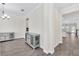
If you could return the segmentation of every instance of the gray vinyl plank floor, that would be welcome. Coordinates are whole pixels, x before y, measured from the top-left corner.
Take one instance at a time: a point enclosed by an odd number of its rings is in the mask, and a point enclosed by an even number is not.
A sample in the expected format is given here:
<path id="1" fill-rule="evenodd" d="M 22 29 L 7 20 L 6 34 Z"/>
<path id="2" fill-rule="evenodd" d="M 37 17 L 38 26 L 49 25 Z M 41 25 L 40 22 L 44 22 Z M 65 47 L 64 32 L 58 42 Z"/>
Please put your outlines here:
<path id="1" fill-rule="evenodd" d="M 50 55 L 45 54 L 41 48 L 38 48 L 34 50 L 29 46 L 25 43 L 24 39 L 18 39 L 11 41 L 4 42 L 0 43 L 0 56 L 79 56 L 79 39 L 77 38 L 73 38 L 73 39 L 69 37 L 70 38 L 63 38 L 63 43 L 58 45 L 59 46 L 55 47 L 54 51 L 55 51 L 52 55 L 48 54 Z"/>
<path id="2" fill-rule="evenodd" d="M 79 56 L 79 39 L 77 38 L 72 38 L 68 37 L 70 38 L 65 38 L 63 39 L 63 43 L 59 45 L 55 48 L 55 51 L 53 55 L 56 56 Z"/>
<path id="3" fill-rule="evenodd" d="M 48 54 L 45 54 L 41 48 L 38 48 L 34 50 L 29 46 L 25 43 L 24 39 L 16 39 L 18 40 L 9 41 L 0 43 L 0 55 L 3 56 L 46 56 Z"/>

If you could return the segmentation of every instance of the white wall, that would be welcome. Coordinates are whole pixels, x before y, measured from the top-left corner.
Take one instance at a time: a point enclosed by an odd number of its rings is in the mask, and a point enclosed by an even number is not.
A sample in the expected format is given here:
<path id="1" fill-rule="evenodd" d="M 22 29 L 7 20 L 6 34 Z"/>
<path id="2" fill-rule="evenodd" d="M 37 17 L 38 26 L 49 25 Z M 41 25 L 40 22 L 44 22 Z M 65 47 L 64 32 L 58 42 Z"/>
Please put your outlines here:
<path id="1" fill-rule="evenodd" d="M 50 53 L 54 53 L 54 48 L 60 43 L 62 43 L 62 38 L 61 35 L 62 37 L 61 31 L 62 33 L 61 28 L 61 18 L 62 20 L 60 12 L 55 8 L 54 4 L 44 4 L 44 45 L 45 53 L 46 51 Z"/>
<path id="2" fill-rule="evenodd" d="M 40 4 L 40 6 L 39 6 L 31 13 L 26 17 L 29 17 L 30 19 L 29 23 L 30 31 L 31 32 L 39 33 L 41 38 L 40 37 L 41 48 L 45 51 L 43 52 L 50 53 L 54 53 L 54 49 L 58 44 L 62 42 L 61 35 L 61 29 L 60 25 L 61 27 L 60 21 L 61 23 L 61 15 L 57 9 L 56 11 L 54 4 Z"/>
<path id="3" fill-rule="evenodd" d="M 43 31 L 43 5 L 41 3 L 40 5 L 36 7 L 36 8 L 31 11 L 33 12 L 30 12 L 27 16 L 29 19 L 29 31 L 33 33 L 37 33 L 40 34 L 40 40 L 41 38 L 40 43 L 42 48 L 43 44 L 43 33 L 42 35 Z"/>
<path id="4" fill-rule="evenodd" d="M 62 43 L 62 14 L 60 10 L 56 9 L 55 8 L 55 13 L 53 13 L 57 15 L 55 15 L 56 17 L 55 21 L 56 19 L 56 24 L 55 22 L 56 26 L 55 25 L 56 30 L 55 28 L 56 34 L 56 39 L 60 40 L 56 42 L 58 42 Z"/>
<path id="5" fill-rule="evenodd" d="M 9 20 L 2 20 L 0 17 L 0 32 L 15 32 L 15 38 L 24 38 L 24 34 L 23 36 L 24 32 L 24 18 L 21 16 L 11 16 L 11 19 Z"/>
<path id="6" fill-rule="evenodd" d="M 30 32 L 37 33 L 41 34 L 40 35 L 40 44 L 41 48 L 45 51 L 43 52 L 50 53 L 54 53 L 54 49 L 58 44 L 62 42 L 61 31 L 61 13 L 55 8 L 54 4 L 39 4 L 36 8 L 31 11 L 33 12 L 28 12 L 30 13 L 25 16 L 26 17 L 21 16 L 17 16 L 17 17 L 14 16 L 10 19 L 12 20 L 0 20 L 0 32 L 15 32 L 16 34 L 15 33 L 16 38 L 20 38 L 24 37 L 26 25 L 25 18 L 29 17 L 27 18 L 31 19 L 29 20 L 29 24 Z"/>

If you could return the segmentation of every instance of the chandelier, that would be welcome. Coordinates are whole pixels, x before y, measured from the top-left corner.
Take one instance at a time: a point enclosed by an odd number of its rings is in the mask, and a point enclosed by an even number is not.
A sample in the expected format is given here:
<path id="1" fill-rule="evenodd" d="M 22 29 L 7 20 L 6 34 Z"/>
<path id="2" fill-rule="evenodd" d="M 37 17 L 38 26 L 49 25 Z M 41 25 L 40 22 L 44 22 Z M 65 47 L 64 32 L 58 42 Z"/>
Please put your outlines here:
<path id="1" fill-rule="evenodd" d="M 10 19 L 10 15 L 9 17 L 5 12 L 5 6 L 4 8 L 5 4 L 6 3 L 2 3 L 3 8 L 2 12 L 2 16 L 0 17 L 4 20 L 7 19 Z"/>

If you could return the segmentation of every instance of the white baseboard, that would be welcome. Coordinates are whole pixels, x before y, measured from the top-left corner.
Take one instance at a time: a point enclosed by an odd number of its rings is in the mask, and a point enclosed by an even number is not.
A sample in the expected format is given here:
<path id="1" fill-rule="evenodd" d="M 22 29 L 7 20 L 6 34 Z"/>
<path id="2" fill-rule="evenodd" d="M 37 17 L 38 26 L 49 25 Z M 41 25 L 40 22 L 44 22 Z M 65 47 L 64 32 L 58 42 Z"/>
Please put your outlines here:
<path id="1" fill-rule="evenodd" d="M 62 44 L 64 42 L 62 41 L 58 42 Z"/>
<path id="2" fill-rule="evenodd" d="M 24 38 L 13 38 L 16 39 L 26 39 Z"/>
<path id="3" fill-rule="evenodd" d="M 53 51 L 47 50 L 46 51 L 43 47 L 43 52 L 47 53 L 45 54 L 50 54 L 48 53 L 53 54 L 54 52 L 54 48 L 60 44 L 60 43 L 64 43 L 62 41 L 58 41 L 60 42 L 53 46 L 55 47 L 51 50 Z M 51 46 L 51 48 L 52 48 L 52 47 Z"/>
<path id="4" fill-rule="evenodd" d="M 43 52 L 47 54 L 53 54 L 54 52 L 54 48 L 52 51 L 48 51 L 44 49 L 43 48 Z"/>
<path id="5" fill-rule="evenodd" d="M 50 52 L 47 52 L 47 51 L 43 49 L 43 52 L 47 54 Z"/>

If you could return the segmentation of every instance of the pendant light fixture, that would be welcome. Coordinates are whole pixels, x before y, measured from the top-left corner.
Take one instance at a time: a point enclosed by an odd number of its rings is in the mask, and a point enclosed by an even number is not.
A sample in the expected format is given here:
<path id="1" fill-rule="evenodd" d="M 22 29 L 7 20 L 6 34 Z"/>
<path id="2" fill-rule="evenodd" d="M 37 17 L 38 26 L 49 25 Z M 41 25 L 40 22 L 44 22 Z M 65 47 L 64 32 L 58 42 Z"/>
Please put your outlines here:
<path id="1" fill-rule="evenodd" d="M 2 14 L 1 18 L 4 20 L 7 20 L 5 19 L 9 20 L 10 19 L 10 15 L 9 17 L 5 12 L 5 3 L 2 3 L 3 11 L 2 9 Z"/>

